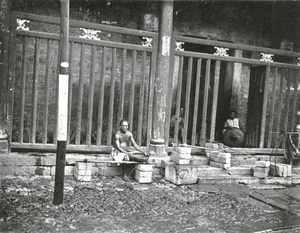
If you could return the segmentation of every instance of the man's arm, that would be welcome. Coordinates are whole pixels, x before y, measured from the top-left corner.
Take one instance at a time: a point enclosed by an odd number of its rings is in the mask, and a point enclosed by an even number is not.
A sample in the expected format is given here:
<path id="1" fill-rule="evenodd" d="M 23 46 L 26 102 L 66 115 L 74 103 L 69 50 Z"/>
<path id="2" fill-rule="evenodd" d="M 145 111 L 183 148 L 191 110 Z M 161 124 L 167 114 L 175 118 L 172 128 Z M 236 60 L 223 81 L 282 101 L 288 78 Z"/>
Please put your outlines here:
<path id="1" fill-rule="evenodd" d="M 147 154 L 138 146 L 133 137 L 133 135 L 131 135 L 130 140 L 134 148 L 138 151 L 144 154 L 145 155 Z"/>

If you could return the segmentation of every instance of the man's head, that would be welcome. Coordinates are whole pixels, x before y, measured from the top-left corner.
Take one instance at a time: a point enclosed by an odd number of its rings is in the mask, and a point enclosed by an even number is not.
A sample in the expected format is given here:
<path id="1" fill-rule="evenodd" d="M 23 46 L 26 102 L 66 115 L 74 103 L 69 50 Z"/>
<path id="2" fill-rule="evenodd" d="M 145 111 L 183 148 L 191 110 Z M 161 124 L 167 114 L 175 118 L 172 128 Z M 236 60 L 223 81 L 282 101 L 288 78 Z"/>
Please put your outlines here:
<path id="1" fill-rule="evenodd" d="M 300 124 L 296 125 L 295 130 L 295 132 L 300 133 L 300 125 L 298 125 Z"/>
<path id="2" fill-rule="evenodd" d="M 237 111 L 233 110 L 231 111 L 230 112 L 230 119 L 234 119 L 236 116 L 236 112 Z"/>
<path id="3" fill-rule="evenodd" d="M 120 124 L 120 129 L 122 133 L 126 133 L 127 132 L 129 127 L 128 122 L 128 121 L 123 119 L 122 121 L 121 119 L 119 126 Z"/>

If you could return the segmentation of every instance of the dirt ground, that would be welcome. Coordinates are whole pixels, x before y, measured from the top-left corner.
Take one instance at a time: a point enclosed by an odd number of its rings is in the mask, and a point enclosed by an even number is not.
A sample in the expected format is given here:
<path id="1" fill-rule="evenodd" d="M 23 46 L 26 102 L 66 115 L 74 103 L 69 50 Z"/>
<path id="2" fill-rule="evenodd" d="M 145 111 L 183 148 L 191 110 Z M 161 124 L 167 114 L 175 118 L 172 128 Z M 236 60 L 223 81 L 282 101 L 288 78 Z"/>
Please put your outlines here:
<path id="1" fill-rule="evenodd" d="M 277 197 L 288 191 L 291 198 L 295 196 L 300 198 L 300 186 L 286 188 L 281 186 L 273 187 L 250 187 L 243 185 L 225 186 L 199 185 L 177 186 L 167 182 L 162 178 L 155 178 L 151 184 L 140 184 L 133 180 L 125 182 L 119 177 L 93 177 L 92 182 L 79 182 L 70 177 L 65 179 L 64 192 L 64 202 L 60 205 L 53 205 L 54 177 L 33 177 L 29 178 L 15 177 L 6 177 L 1 179 L 0 200 L 0 232 L 215 232 L 219 233 L 224 232 L 300 232 L 300 219 L 295 212 L 276 208 L 250 197 L 251 192 L 263 191 L 271 197 Z M 296 205 L 300 200 L 296 198 L 289 203 Z"/>

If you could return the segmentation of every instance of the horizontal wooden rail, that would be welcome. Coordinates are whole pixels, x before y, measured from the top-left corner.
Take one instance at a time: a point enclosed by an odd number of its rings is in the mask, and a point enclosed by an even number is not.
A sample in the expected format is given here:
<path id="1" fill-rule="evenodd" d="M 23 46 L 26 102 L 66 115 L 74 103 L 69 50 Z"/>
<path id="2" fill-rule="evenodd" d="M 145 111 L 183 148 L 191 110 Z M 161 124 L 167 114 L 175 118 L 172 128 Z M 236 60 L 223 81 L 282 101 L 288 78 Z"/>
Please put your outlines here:
<path id="1" fill-rule="evenodd" d="M 106 25 L 87 22 L 74 20 L 70 20 L 70 27 L 79 27 L 97 30 L 101 30 L 106 31 L 113 32 L 121 34 L 126 34 L 138 36 L 153 37 L 157 36 L 159 34 L 152 32 L 134 29 L 125 28 L 114 26 L 110 26 Z M 59 25 L 60 23 L 60 18 L 47 16 L 38 15 L 20 12 L 14 12 L 16 13 L 16 17 L 18 18 L 35 21 L 39 22 L 55 24 Z"/>
<path id="2" fill-rule="evenodd" d="M 266 155 L 273 155 L 271 156 L 279 155 L 283 155 L 285 149 L 279 149 L 275 150 L 271 148 L 272 149 L 249 148 L 229 148 L 224 150 L 235 155 L 254 155 L 256 154 L 261 155 L 265 154 Z M 13 151 L 28 150 L 33 151 L 31 150 L 36 150 L 36 151 L 40 150 L 44 152 L 48 151 L 51 152 L 55 152 L 58 147 L 54 144 L 31 143 L 23 143 L 11 142 L 10 147 Z M 104 146 L 98 147 L 100 146 L 74 145 L 67 145 L 66 149 L 68 153 L 75 152 L 89 153 L 108 154 L 111 152 L 112 146 Z M 202 154 L 206 151 L 201 147 L 192 147 L 192 155 Z M 172 147 L 167 147 L 166 149 L 167 153 L 172 151 Z M 145 147 L 141 147 L 141 149 L 146 151 L 148 149 Z"/>
<path id="3" fill-rule="evenodd" d="M 300 53 L 298 52 L 293 52 L 282 50 L 275 49 L 263 47 L 253 46 L 249 45 L 232 43 L 226 42 L 216 41 L 204 39 L 188 37 L 184 36 L 174 36 L 174 37 L 176 41 L 185 42 L 204 45 L 213 46 L 223 47 L 248 51 L 259 52 L 269 53 L 279 55 L 293 57 L 300 57 Z"/>
<path id="4" fill-rule="evenodd" d="M 185 51 L 175 51 L 175 55 L 189 57 L 200 58 L 216 60 L 231 62 L 241 63 L 246 64 L 257 65 L 277 67 L 284 68 L 295 69 L 300 70 L 300 66 L 298 65 L 288 64 L 276 62 L 267 62 L 253 59 L 243 58 L 229 57 L 214 55 L 212 54 L 200 53 Z"/>
<path id="5" fill-rule="evenodd" d="M 107 41 L 97 40 L 86 39 L 77 37 L 70 36 L 69 38 L 70 42 L 80 43 L 84 43 L 88 45 L 93 45 L 104 46 L 113 48 L 128 49 L 140 51 L 152 52 L 154 48 L 150 47 L 146 47 L 141 45 L 127 44 L 124 43 Z M 17 31 L 16 34 L 21 36 L 34 37 L 45 39 L 59 40 L 60 36 L 57 34 L 51 33 L 47 33 L 35 31 Z"/>

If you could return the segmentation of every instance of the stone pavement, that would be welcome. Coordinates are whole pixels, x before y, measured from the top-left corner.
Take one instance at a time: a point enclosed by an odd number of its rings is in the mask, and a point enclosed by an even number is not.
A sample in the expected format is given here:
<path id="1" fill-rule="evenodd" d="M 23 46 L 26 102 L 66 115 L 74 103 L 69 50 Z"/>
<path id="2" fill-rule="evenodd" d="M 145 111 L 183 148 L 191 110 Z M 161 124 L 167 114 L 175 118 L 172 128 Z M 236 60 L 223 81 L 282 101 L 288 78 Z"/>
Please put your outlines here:
<path id="1" fill-rule="evenodd" d="M 54 181 L 53 177 L 40 177 L 36 176 L 29 178 L 6 177 L 0 180 L 0 232 L 239 232 L 295 232 L 300 231 L 300 218 L 299 214 L 300 192 L 300 186 L 290 186 L 262 184 L 243 185 L 239 184 L 233 185 L 196 185 L 173 185 L 157 175 L 151 184 L 140 184 L 133 180 L 125 182 L 119 177 L 112 177 L 94 176 L 91 182 L 79 182 L 70 177 L 65 178 L 64 203 L 58 206 L 52 205 Z"/>

